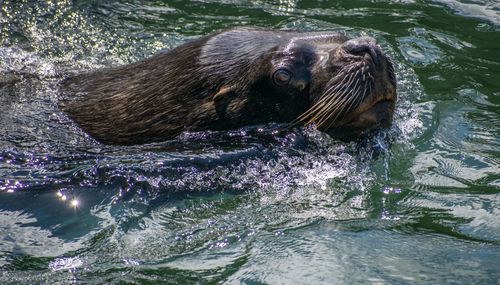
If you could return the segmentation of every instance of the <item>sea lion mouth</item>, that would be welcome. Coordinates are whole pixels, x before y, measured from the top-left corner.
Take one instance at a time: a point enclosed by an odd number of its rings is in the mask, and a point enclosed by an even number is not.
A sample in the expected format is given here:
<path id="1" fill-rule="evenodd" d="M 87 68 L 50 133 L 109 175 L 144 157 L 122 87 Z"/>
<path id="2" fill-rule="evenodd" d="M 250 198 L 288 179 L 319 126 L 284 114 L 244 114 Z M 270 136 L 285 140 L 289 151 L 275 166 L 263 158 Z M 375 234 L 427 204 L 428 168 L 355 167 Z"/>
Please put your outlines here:
<path id="1" fill-rule="evenodd" d="M 379 127 L 388 127 L 390 124 L 395 105 L 395 100 L 385 100 L 385 99 L 377 102 L 373 105 L 367 109 L 360 112 L 354 116 L 347 122 L 338 126 L 344 128 L 349 127 L 358 130 L 366 130 L 373 129 Z"/>
<path id="2" fill-rule="evenodd" d="M 395 104 L 395 100 L 380 100 L 369 108 L 354 116 L 348 121 L 332 128 L 326 131 L 333 137 L 343 140 L 351 140 L 377 129 L 386 128 L 391 125 Z"/>

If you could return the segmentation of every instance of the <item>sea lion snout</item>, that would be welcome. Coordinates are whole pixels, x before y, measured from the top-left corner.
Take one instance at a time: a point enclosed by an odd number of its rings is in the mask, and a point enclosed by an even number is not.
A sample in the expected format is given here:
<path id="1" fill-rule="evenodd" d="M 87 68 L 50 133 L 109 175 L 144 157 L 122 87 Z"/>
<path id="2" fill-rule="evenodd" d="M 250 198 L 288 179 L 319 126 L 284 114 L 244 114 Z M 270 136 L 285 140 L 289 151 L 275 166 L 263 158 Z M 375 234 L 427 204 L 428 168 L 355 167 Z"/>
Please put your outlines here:
<path id="1" fill-rule="evenodd" d="M 328 60 L 317 60 L 317 68 L 313 68 L 313 77 L 310 95 L 314 104 L 296 120 L 305 124 L 314 123 L 317 128 L 330 134 L 334 137 L 345 139 L 351 139 L 371 130 L 390 126 L 395 105 L 396 97 L 396 81 L 393 66 L 388 56 L 384 54 L 373 37 L 361 37 L 352 39 L 348 39 L 327 45 L 317 45 L 324 55 L 328 49 Z"/>
<path id="2" fill-rule="evenodd" d="M 359 38 L 351 39 L 347 41 L 342 45 L 342 49 L 349 54 L 356 56 L 360 56 L 362 57 L 367 55 L 370 56 L 375 66 L 380 66 L 380 59 L 382 52 L 378 46 L 375 39 L 371 37 L 361 37 Z"/>

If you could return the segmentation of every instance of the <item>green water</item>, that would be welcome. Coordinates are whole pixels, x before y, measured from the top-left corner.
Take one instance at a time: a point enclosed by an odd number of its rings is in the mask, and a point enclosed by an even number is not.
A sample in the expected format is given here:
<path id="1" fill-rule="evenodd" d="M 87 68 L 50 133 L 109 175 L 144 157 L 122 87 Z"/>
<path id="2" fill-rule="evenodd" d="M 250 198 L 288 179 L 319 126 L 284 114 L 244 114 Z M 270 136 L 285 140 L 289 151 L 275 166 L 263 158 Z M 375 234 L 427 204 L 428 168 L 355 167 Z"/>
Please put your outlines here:
<path id="1" fill-rule="evenodd" d="M 300 1 L 296 0 L 254 1 L 0 1 L 0 284 L 393 284 L 500 284 L 500 4 L 496 1 Z M 59 82 L 64 74 L 133 62 L 202 35 L 233 26 L 251 26 L 308 31 L 335 30 L 350 36 L 371 35 L 395 62 L 399 99 L 393 127 L 366 142 L 340 143 L 311 128 L 281 136 L 258 136 L 248 128 L 225 133 L 187 134 L 173 141 L 150 146 L 114 147 L 101 145 L 88 137 L 57 108 Z"/>

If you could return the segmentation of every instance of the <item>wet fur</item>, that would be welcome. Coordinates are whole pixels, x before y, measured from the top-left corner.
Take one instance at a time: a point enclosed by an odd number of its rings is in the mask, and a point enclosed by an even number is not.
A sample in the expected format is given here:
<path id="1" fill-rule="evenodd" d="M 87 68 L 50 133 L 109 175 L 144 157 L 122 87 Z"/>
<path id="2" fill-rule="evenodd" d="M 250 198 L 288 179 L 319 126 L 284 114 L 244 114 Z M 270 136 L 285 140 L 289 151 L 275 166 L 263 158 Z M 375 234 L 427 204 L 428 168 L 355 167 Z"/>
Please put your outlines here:
<path id="1" fill-rule="evenodd" d="M 238 29 L 198 39 L 140 62 L 125 66 L 107 69 L 71 77 L 63 82 L 63 89 L 66 93 L 81 94 L 61 102 L 62 109 L 87 132 L 101 142 L 115 144 L 137 144 L 164 140 L 174 137 L 183 131 L 214 130 L 232 129 L 245 125 L 264 123 L 274 119 L 282 121 L 281 116 L 290 121 L 294 118 L 290 110 L 282 110 L 281 114 L 276 114 L 276 109 L 282 102 L 275 96 L 263 96 L 258 91 L 269 86 L 257 86 L 269 84 L 268 74 L 262 71 L 270 68 L 270 51 L 275 50 L 282 43 L 271 36 L 277 33 L 257 30 Z M 223 88 L 228 89 L 222 96 L 213 98 Z M 240 35 L 252 33 L 252 37 Z"/>
<path id="2" fill-rule="evenodd" d="M 369 56 L 360 56 L 332 46 L 340 46 L 348 40 L 343 35 L 333 32 L 304 33 L 246 28 L 237 28 L 203 37 L 139 62 L 124 66 L 106 69 L 70 77 L 63 82 L 62 88 L 68 99 L 61 101 L 61 108 L 84 130 L 102 143 L 129 145 L 160 141 L 173 138 L 184 131 L 221 130 L 235 129 L 242 126 L 276 122 L 306 125 L 312 123 L 322 130 L 327 130 L 356 114 L 355 110 L 386 93 L 395 94 L 395 79 L 390 60 L 376 48 L 383 61 L 383 65 L 374 65 Z M 294 90 L 276 86 L 271 75 L 279 65 L 294 65 L 296 69 L 295 80 L 300 77 L 308 83 L 305 89 Z M 315 48 L 315 44 L 328 46 L 331 50 L 327 68 L 318 65 L 320 48 Z"/>

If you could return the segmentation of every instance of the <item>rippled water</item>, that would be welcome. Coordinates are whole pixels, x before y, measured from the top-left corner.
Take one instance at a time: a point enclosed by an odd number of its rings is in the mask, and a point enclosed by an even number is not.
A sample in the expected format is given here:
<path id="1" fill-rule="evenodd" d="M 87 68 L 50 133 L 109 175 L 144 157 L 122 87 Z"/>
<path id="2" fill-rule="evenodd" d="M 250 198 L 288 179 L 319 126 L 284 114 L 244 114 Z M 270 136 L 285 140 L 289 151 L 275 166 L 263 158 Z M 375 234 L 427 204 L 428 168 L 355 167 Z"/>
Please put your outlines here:
<path id="1" fill-rule="evenodd" d="M 296 0 L 264 1 L 36 1 L 0 1 L 0 284 L 29 284 L 190 283 L 302 284 L 500 284 L 500 6 L 496 0 L 452 1 L 300 1 Z M 133 62 L 202 35 L 227 27 L 254 25 L 282 29 L 313 30 L 338 30 L 350 36 L 372 35 L 395 61 L 400 99 L 393 128 L 362 142 L 340 143 L 311 128 L 281 134 L 273 124 L 231 131 L 184 134 L 176 140 L 152 145 L 129 147 L 104 146 L 90 139 L 57 108 L 59 82 L 68 73 Z"/>

